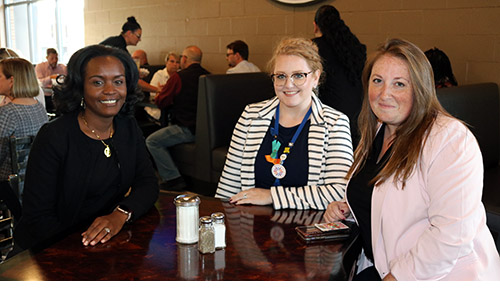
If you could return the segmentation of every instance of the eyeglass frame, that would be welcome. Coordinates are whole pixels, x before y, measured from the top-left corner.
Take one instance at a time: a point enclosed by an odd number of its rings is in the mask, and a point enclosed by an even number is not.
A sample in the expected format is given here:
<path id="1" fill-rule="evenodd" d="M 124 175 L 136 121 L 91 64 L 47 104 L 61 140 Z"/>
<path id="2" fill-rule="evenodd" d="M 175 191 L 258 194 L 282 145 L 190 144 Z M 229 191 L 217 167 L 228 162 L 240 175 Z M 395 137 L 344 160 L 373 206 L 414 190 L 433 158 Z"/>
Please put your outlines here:
<path id="1" fill-rule="evenodd" d="M 140 41 L 142 36 L 143 35 L 140 35 L 134 32 L 131 33 L 134 34 Z"/>
<path id="2" fill-rule="evenodd" d="M 226 57 L 230 57 L 228 56 L 233 55 L 237 54 L 234 52 L 232 53 L 226 53 Z"/>
<path id="3" fill-rule="evenodd" d="M 311 71 L 307 72 L 301 72 L 293 73 L 290 75 L 284 74 L 286 73 L 275 74 L 271 74 L 271 78 L 273 82 L 274 85 L 279 86 L 285 86 L 288 80 L 289 80 L 296 86 L 301 86 L 305 84 L 307 80 L 309 74 L 313 73 L 312 69 Z M 295 75 L 303 75 L 305 78 L 304 83 L 303 83 L 299 85 L 295 83 L 293 77 L 291 77 Z M 285 75 L 286 77 L 284 83 L 280 85 L 276 83 L 275 79 L 276 78 L 274 77 L 280 75 Z"/>

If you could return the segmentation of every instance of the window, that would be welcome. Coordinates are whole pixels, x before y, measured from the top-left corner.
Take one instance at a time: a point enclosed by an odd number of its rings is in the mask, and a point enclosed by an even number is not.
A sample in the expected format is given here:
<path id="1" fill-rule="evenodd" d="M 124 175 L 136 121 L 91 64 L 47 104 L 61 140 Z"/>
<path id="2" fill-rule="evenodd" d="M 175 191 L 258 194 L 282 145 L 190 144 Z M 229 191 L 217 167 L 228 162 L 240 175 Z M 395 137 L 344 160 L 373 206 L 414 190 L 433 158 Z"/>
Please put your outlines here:
<path id="1" fill-rule="evenodd" d="M 46 53 L 47 48 L 57 48 L 59 55 L 59 60 L 64 63 L 68 61 L 71 55 L 76 51 L 84 46 L 84 21 L 83 17 L 84 7 L 84 0 L 4 0 L 7 47 L 13 49 L 22 57 L 28 59 L 35 64 L 45 61 Z"/>

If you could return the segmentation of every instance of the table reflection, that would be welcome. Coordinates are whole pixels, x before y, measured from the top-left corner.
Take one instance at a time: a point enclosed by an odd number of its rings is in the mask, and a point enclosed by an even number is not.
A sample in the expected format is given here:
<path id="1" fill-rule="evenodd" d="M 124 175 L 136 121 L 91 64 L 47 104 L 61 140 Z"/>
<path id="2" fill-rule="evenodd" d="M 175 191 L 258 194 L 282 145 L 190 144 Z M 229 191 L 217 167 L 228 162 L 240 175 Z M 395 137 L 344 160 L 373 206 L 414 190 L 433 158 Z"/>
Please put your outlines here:
<path id="1" fill-rule="evenodd" d="M 215 212 L 223 212 L 226 217 L 226 247 L 211 254 L 200 254 L 197 244 L 180 244 L 175 241 L 176 231 L 175 206 L 172 201 L 176 194 L 166 194 L 162 193 L 154 208 L 148 214 L 131 224 L 127 224 L 120 233 L 107 243 L 84 247 L 81 243 L 81 231 L 73 233 L 40 252 L 25 251 L 0 264 L 0 279 L 7 280 L 326 280 L 330 279 L 343 280 L 345 276 L 343 265 L 346 249 L 351 245 L 350 241 L 325 241 L 314 244 L 306 243 L 298 237 L 294 227 L 321 222 L 323 211 L 307 210 L 287 210 L 275 211 L 269 206 L 259 206 L 235 205 L 211 197 L 201 197 L 200 215 L 209 215 Z"/>
<path id="2" fill-rule="evenodd" d="M 284 268 L 294 280 L 310 280 L 318 278 L 333 278 L 342 274 L 342 250 L 343 243 L 338 242 L 328 243 L 322 242 L 316 245 L 312 244 L 308 245 L 298 237 L 293 229 L 300 225 L 311 225 L 321 222 L 324 211 L 310 210 L 274 210 L 269 206 L 257 206 L 235 205 L 227 203 L 223 203 L 229 235 L 232 240 L 232 243 L 242 262 L 246 267 L 270 272 L 277 269 Z M 305 276 L 299 275 L 304 273 L 289 263 L 288 259 L 293 260 L 294 253 L 291 254 L 289 245 L 296 242 L 303 243 L 304 256 Z M 256 241 L 256 237 L 267 236 L 265 240 Z M 269 226 L 262 226 L 261 223 L 269 223 Z M 262 234 L 264 230 L 268 230 L 268 234 Z M 259 229 L 255 225 L 259 223 Z"/>

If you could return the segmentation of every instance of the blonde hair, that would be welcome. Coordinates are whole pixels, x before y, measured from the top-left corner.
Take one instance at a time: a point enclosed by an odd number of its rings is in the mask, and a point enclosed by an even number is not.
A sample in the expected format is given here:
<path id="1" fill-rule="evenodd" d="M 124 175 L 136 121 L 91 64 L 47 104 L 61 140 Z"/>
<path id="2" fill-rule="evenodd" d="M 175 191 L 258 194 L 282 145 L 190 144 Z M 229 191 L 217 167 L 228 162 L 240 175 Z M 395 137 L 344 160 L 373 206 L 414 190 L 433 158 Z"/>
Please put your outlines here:
<path id="1" fill-rule="evenodd" d="M 13 84 L 10 96 L 14 98 L 21 98 L 36 97 L 39 93 L 39 88 L 38 83 L 33 65 L 28 61 L 24 59 L 20 58 L 8 58 L 0 61 L 0 66 L 5 77 L 7 78 L 14 77 Z"/>
<path id="2" fill-rule="evenodd" d="M 179 59 L 179 55 L 176 53 L 172 51 L 168 53 L 165 57 L 165 62 L 168 62 L 170 56 L 173 56 L 176 61 L 180 60 Z"/>
<path id="3" fill-rule="evenodd" d="M 276 58 L 281 55 L 294 55 L 303 58 L 314 73 L 318 69 L 322 75 L 323 69 L 322 60 L 318 52 L 318 48 L 315 43 L 308 39 L 302 38 L 283 38 L 279 43 L 275 49 L 273 55 L 271 59 L 268 63 L 268 67 L 269 73 L 273 73 L 276 62 Z"/>
<path id="4" fill-rule="evenodd" d="M 400 39 L 392 39 L 387 41 L 374 53 L 368 58 L 363 71 L 362 79 L 364 90 L 364 98 L 361 111 L 358 119 L 358 123 L 361 134 L 361 140 L 354 154 L 354 162 L 346 176 L 350 177 L 361 169 L 370 153 L 375 138 L 378 125 L 378 119 L 371 109 L 368 96 L 369 81 L 374 64 L 382 57 L 387 55 L 401 59 L 407 65 L 412 86 L 413 105 L 408 118 L 398 127 L 387 164 L 371 182 L 379 185 L 394 174 L 394 181 L 401 181 L 403 189 L 406 181 L 412 174 L 423 149 L 430 130 L 438 114 L 450 115 L 442 107 L 437 98 L 434 85 L 432 68 L 424 53 L 416 46 L 410 42 Z"/>

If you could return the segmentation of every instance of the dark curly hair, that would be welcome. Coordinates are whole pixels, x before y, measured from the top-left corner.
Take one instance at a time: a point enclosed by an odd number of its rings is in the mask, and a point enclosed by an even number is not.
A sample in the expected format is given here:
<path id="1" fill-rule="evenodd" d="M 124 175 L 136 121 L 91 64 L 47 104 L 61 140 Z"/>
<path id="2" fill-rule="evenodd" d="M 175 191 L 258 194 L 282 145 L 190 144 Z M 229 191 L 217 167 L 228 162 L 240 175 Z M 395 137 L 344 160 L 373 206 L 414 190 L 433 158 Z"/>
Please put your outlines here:
<path id="1" fill-rule="evenodd" d="M 330 5 L 322 5 L 316 12 L 314 21 L 319 28 L 338 59 L 345 68 L 348 73 L 347 75 L 350 81 L 354 83 L 360 80 L 366 58 L 366 46 L 360 42 L 356 36 L 351 32 L 349 28 L 340 17 L 339 11 L 334 7 Z"/>
<path id="2" fill-rule="evenodd" d="M 82 110 L 80 104 L 83 98 L 84 92 L 84 81 L 86 69 L 89 61 L 94 58 L 105 56 L 111 56 L 120 60 L 124 66 L 127 91 L 127 96 L 119 114 L 125 115 L 129 115 L 133 114 L 135 104 L 142 99 L 143 95 L 138 86 L 139 73 L 137 68 L 129 53 L 117 48 L 100 45 L 91 45 L 79 50 L 72 55 L 67 66 L 67 75 L 58 77 L 58 82 L 62 82 L 60 86 L 55 86 L 53 99 L 57 112 L 61 114 Z"/>

